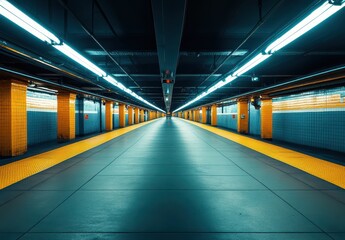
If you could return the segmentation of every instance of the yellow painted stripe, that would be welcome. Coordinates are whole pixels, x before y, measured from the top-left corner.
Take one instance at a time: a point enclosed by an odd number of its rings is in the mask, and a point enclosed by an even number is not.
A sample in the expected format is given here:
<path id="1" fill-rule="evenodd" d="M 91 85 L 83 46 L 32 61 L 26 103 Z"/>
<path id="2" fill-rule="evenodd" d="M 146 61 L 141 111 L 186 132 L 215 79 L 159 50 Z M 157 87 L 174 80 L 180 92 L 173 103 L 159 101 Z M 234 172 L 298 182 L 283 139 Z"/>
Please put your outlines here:
<path id="1" fill-rule="evenodd" d="M 109 141 L 143 126 L 154 121 L 149 121 L 116 130 L 93 137 L 74 143 L 49 151 L 33 156 L 11 163 L 5 165 L 0 167 L 0 190 L 15 183 L 58 164 L 75 156 Z"/>
<path id="2" fill-rule="evenodd" d="M 345 166 L 340 165 L 324 160 L 291 150 L 258 140 L 253 139 L 239 134 L 234 133 L 214 127 L 195 122 L 183 120 L 211 132 L 249 148 L 256 151 L 268 156 L 272 158 L 285 163 L 308 173 L 329 182 L 342 188 L 345 188 Z"/>

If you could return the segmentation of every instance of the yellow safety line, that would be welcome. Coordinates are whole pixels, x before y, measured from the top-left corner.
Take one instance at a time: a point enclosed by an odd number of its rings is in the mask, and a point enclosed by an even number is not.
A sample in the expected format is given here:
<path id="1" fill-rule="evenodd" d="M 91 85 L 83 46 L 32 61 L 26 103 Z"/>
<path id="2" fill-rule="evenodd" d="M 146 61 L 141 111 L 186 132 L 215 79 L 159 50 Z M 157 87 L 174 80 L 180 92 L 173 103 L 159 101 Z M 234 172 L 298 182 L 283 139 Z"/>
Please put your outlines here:
<path id="1" fill-rule="evenodd" d="M 11 163 L 5 165 L 0 167 L 0 190 L 15 183 L 58 164 L 75 156 L 109 141 L 143 126 L 154 121 L 149 121 L 122 128 L 106 133 L 93 137 L 70 144 L 65 146 L 30 157 Z"/>
<path id="2" fill-rule="evenodd" d="M 258 140 L 253 139 L 239 134 L 234 133 L 221 129 L 207 125 L 182 119 L 187 122 L 218 135 L 242 145 L 256 151 L 282 162 L 292 166 L 340 187 L 345 189 L 345 166 L 340 165 L 324 160 L 291 150 Z"/>

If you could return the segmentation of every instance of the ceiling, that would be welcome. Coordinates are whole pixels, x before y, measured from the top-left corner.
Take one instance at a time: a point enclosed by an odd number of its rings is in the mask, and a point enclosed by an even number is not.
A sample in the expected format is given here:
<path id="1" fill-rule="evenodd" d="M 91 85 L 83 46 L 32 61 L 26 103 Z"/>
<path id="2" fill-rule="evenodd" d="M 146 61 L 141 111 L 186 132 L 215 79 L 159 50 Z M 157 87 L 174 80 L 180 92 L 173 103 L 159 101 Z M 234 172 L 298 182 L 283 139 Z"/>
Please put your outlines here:
<path id="1" fill-rule="evenodd" d="M 243 0 L 239 1 L 219 0 L 196 0 L 182 1 L 179 7 L 168 7 L 158 10 L 155 4 L 163 4 L 164 0 L 129 0 L 125 1 L 113 0 L 35 0 L 27 1 L 9 1 L 44 26 L 102 69 L 139 95 L 161 109 L 168 109 L 163 95 L 161 74 L 164 69 L 161 58 L 163 53 L 173 60 L 174 83 L 168 106 L 173 110 L 187 102 L 221 79 L 238 65 L 251 58 L 251 54 L 259 51 L 287 26 L 297 22 L 303 14 L 310 12 L 321 1 L 303 0 L 296 1 L 282 0 Z M 345 64 L 345 29 L 342 25 L 345 21 L 345 14 L 343 10 L 275 54 L 270 59 L 256 67 L 245 75 L 200 100 L 197 105 L 204 104 L 291 80 L 297 77 Z M 67 58 L 50 46 L 38 40 L 0 15 L 0 40 L 44 61 L 74 73 L 72 76 L 31 59 L 20 57 L 16 54 L 0 49 L 0 66 L 22 71 L 55 83 L 60 83 L 97 94 L 133 103 L 139 103 L 119 91 L 104 84 L 87 70 Z M 175 51 L 165 51 L 174 43 Z M 252 75 L 259 77 L 259 81 L 252 81 Z M 162 45 L 159 36 L 167 42 Z M 172 5 L 175 0 L 165 0 Z M 158 31 L 159 27 L 165 31 Z"/>

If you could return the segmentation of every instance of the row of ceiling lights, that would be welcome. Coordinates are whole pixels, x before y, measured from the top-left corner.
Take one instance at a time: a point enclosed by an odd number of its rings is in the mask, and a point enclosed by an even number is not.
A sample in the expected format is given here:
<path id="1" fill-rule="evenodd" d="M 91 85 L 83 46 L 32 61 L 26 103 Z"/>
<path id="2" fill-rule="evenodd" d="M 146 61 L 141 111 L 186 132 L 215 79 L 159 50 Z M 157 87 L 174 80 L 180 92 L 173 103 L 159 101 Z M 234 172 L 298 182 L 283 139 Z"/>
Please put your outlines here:
<path id="1" fill-rule="evenodd" d="M 301 36 L 337 12 L 345 6 L 344 0 L 328 0 L 316 9 L 296 25 L 270 44 L 268 46 L 264 51 L 260 53 L 222 80 L 192 100 L 175 110 L 174 112 L 176 112 L 183 109 L 206 96 L 216 90 L 231 82 L 270 57 L 274 53 Z M 163 110 L 150 103 L 135 93 L 111 76 L 106 74 L 104 71 L 91 62 L 53 34 L 18 9 L 6 0 L 0 0 L 0 14 L 4 16 L 41 40 L 49 44 L 73 60 L 121 90 L 129 94 L 133 97 L 150 106 L 162 112 L 165 112 Z"/>
<path id="2" fill-rule="evenodd" d="M 175 110 L 173 112 L 177 112 L 187 107 L 211 93 L 229 83 L 233 81 L 240 76 L 244 74 L 270 57 L 277 51 L 295 40 L 331 16 L 340 10 L 345 6 L 345 0 L 326 0 L 322 5 L 317 8 L 297 24 L 278 38 L 268 45 L 268 47 L 237 69 L 231 71 L 232 73 L 225 78 L 226 79 L 221 80 L 204 92 L 192 100 Z"/>
<path id="3" fill-rule="evenodd" d="M 6 0 L 0 0 L 0 14 L 30 33 L 42 41 L 47 43 L 68 57 L 84 67 L 95 74 L 118 88 L 122 91 L 130 95 L 136 99 L 157 110 L 162 112 L 166 112 L 165 111 L 152 104 L 128 88 L 94 64 L 75 50 L 70 46 L 57 37 L 52 33 L 42 26 L 28 16 Z"/>

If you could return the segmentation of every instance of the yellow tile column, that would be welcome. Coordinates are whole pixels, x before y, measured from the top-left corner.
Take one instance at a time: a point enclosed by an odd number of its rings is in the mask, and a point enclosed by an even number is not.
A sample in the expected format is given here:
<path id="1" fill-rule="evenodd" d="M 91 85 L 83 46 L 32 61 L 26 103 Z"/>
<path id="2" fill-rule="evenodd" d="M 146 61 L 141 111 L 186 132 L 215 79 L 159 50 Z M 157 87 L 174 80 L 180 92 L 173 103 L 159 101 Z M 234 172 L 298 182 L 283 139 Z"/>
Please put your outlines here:
<path id="1" fill-rule="evenodd" d="M 140 114 L 140 122 L 145 122 L 145 110 L 141 109 Z"/>
<path id="2" fill-rule="evenodd" d="M 19 81 L 13 80 L 0 80 L 0 156 L 4 157 L 15 156 L 21 155 L 27 151 L 27 119 L 26 98 L 27 84 Z"/>
<path id="3" fill-rule="evenodd" d="M 75 104 L 76 94 L 67 92 L 59 92 L 57 97 L 58 103 L 57 101 L 58 129 L 58 141 L 67 141 L 71 140 L 75 138 Z"/>
<path id="4" fill-rule="evenodd" d="M 182 118 L 182 112 L 178 112 L 178 117 L 181 118 Z"/>
<path id="5" fill-rule="evenodd" d="M 199 109 L 196 109 L 195 112 L 196 117 L 195 115 L 195 121 L 198 122 L 199 122 L 200 117 L 200 113 Z"/>
<path id="6" fill-rule="evenodd" d="M 216 126 L 217 124 L 217 104 L 216 106 L 215 104 L 211 106 L 211 124 L 212 126 Z"/>
<path id="7" fill-rule="evenodd" d="M 202 107 L 202 121 L 200 121 L 204 124 L 208 123 L 207 122 L 207 107 Z"/>
<path id="8" fill-rule="evenodd" d="M 125 113 L 125 104 L 120 103 L 119 106 L 119 125 L 120 127 L 124 127 L 126 126 Z"/>
<path id="9" fill-rule="evenodd" d="M 134 111 L 135 111 L 135 114 L 134 123 L 137 124 L 139 123 L 139 109 L 137 106 Z"/>
<path id="10" fill-rule="evenodd" d="M 240 133 L 248 133 L 248 99 L 244 98 L 245 99 L 238 99 L 237 102 L 237 131 Z"/>
<path id="11" fill-rule="evenodd" d="M 193 110 L 193 121 L 196 121 L 196 110 Z"/>
<path id="12" fill-rule="evenodd" d="M 106 131 L 110 131 L 113 130 L 113 102 L 111 101 L 106 101 L 105 108 L 105 119 L 106 127 Z"/>
<path id="13" fill-rule="evenodd" d="M 128 106 L 128 125 L 133 125 L 133 107 L 132 106 Z"/>
<path id="14" fill-rule="evenodd" d="M 272 99 L 268 97 L 262 97 L 261 100 L 261 110 L 260 108 L 261 114 L 261 138 L 266 139 L 272 139 L 272 116 L 273 118 L 272 111 Z"/>

